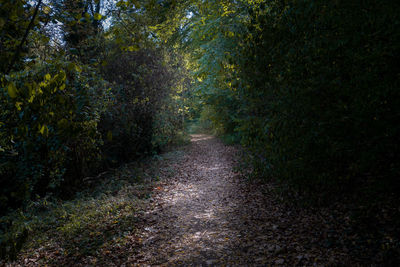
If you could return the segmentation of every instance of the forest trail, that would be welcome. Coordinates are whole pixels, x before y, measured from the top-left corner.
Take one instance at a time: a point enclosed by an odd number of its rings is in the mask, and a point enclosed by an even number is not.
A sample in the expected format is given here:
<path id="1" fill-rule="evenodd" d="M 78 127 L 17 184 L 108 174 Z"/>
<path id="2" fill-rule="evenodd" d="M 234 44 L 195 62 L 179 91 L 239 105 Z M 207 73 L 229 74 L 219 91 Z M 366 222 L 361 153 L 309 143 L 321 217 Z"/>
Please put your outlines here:
<path id="1" fill-rule="evenodd" d="M 205 135 L 192 135 L 190 147 L 182 160 L 173 167 L 176 171 L 175 175 L 163 186 L 159 186 L 152 209 L 147 212 L 146 216 L 149 223 L 145 229 L 143 247 L 138 256 L 138 263 L 153 264 L 178 264 L 213 265 L 225 262 L 237 255 L 231 255 L 240 242 L 240 217 L 235 217 L 236 210 L 245 202 L 241 193 L 233 171 L 233 160 L 234 148 L 225 146 L 215 138 Z"/>
<path id="2" fill-rule="evenodd" d="M 40 216 L 45 223 L 35 226 L 29 245 L 16 262 L 6 266 L 193 266 L 362 266 L 344 245 L 346 221 L 338 219 L 330 209 L 310 210 L 283 203 L 279 200 L 273 185 L 247 179 L 234 171 L 242 153 L 238 147 L 225 145 L 218 139 L 208 135 L 197 134 L 191 136 L 191 144 L 156 157 L 141 165 L 137 163 L 128 164 L 94 181 L 93 188 L 80 198 L 56 205 Z M 54 223 L 51 227 L 46 226 L 49 221 Z"/>
<path id="3" fill-rule="evenodd" d="M 149 266 L 263 266 L 267 265 L 304 266 L 325 266 L 349 263 L 346 253 L 321 245 L 321 239 L 330 229 L 325 229 L 320 217 L 314 214 L 299 213 L 284 207 L 274 200 L 266 185 L 246 181 L 234 172 L 236 148 L 225 145 L 216 138 L 206 135 L 191 135 L 191 145 L 186 148 L 182 159 L 173 164 L 174 173 L 167 179 L 162 179 L 156 188 L 150 206 L 144 213 L 144 223 L 142 231 L 138 235 L 141 244 L 129 258 L 128 265 Z"/>

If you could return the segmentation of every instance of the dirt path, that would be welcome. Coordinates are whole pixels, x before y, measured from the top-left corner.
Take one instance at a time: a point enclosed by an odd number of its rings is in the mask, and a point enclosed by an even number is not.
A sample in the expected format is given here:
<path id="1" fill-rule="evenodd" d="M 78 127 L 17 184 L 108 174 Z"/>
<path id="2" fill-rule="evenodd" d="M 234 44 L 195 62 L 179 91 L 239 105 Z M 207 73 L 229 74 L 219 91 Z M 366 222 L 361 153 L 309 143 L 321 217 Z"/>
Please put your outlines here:
<path id="1" fill-rule="evenodd" d="M 156 189 L 151 206 L 144 214 L 144 227 L 139 235 L 141 245 L 129 259 L 127 264 L 143 266 L 153 265 L 212 266 L 264 266 L 268 265 L 301 266 L 322 266 L 343 264 L 347 266 L 350 262 L 346 253 L 333 248 L 328 244 L 324 245 L 331 230 L 321 220 L 325 219 L 317 215 L 294 211 L 279 205 L 268 192 L 267 187 L 243 181 L 233 170 L 236 148 L 225 146 L 215 138 L 205 135 L 192 135 L 192 144 L 186 149 L 184 157 L 172 167 L 175 171 L 169 179 L 163 180 Z"/>
<path id="2" fill-rule="evenodd" d="M 233 171 L 240 158 L 235 147 L 225 145 L 216 138 L 205 135 L 193 135 L 191 145 L 155 158 L 147 162 L 127 164 L 94 181 L 88 192 L 79 198 L 54 204 L 40 216 L 45 221 L 33 229 L 27 246 L 16 261 L 5 266 L 283 266 L 375 266 L 370 264 L 360 264 L 361 260 L 350 256 L 352 252 L 346 249 L 348 242 L 348 216 L 335 216 L 335 209 L 310 210 L 281 204 L 272 185 L 247 180 Z M 367 257 L 362 262 L 369 262 Z"/>

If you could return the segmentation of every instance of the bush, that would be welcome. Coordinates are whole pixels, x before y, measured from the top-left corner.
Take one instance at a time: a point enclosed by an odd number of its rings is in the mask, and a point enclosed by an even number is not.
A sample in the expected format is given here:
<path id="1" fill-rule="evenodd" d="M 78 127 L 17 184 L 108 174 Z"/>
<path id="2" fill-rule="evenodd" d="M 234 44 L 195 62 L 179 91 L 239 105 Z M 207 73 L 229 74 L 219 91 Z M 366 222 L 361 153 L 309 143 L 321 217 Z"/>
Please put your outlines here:
<path id="1" fill-rule="evenodd" d="M 251 153 L 250 159 L 253 169 L 253 175 L 278 182 L 291 198 L 300 199 L 309 204 L 324 204 L 341 203 L 341 207 L 352 209 L 352 227 L 363 236 L 371 236 L 375 247 L 368 254 L 377 254 L 381 244 L 389 244 L 394 256 L 398 254 L 400 215 L 398 207 L 400 193 L 400 123 L 400 99 L 399 64 L 400 56 L 399 3 L 394 1 L 319 1 L 302 0 L 294 1 L 240 1 L 236 4 L 217 7 L 193 24 L 195 41 L 201 45 L 197 56 L 199 87 L 205 103 L 211 106 L 206 117 L 212 120 L 214 128 L 226 134 L 239 134 L 242 143 Z M 361 240 L 362 247 L 372 247 Z M 391 259 L 386 264 L 396 265 Z"/>
<path id="2" fill-rule="evenodd" d="M 99 127 L 103 135 L 108 137 L 104 143 L 103 150 L 109 160 L 108 164 L 113 164 L 140 156 L 151 152 L 156 148 L 167 144 L 174 135 L 179 123 L 179 119 L 172 115 L 173 111 L 169 107 L 172 103 L 171 94 L 176 81 L 171 70 L 166 64 L 163 52 L 159 50 L 146 49 L 135 52 L 124 52 L 118 51 L 110 55 L 106 65 L 103 69 L 104 77 L 113 84 L 113 98 L 112 105 L 107 112 L 103 114 Z"/>
<path id="3" fill-rule="evenodd" d="M 90 172 L 89 165 L 97 161 L 99 144 L 101 143 L 101 137 L 97 130 L 97 124 L 105 104 L 104 98 L 105 94 L 104 84 L 88 69 L 81 70 L 79 66 L 72 63 L 53 62 L 49 64 L 38 65 L 31 69 L 1 77 L 0 106 L 0 154 L 0 196 L 1 200 L 0 215 L 9 210 L 21 206 L 24 202 L 33 198 L 37 195 L 42 196 L 52 191 L 61 184 L 75 185 L 82 177 Z"/>
<path id="4" fill-rule="evenodd" d="M 372 1 L 368 2 L 368 8 L 364 9 L 365 2 L 331 1 L 291 1 L 283 6 L 278 2 L 269 4 L 268 8 L 263 9 L 254 17 L 249 29 L 256 36 L 254 47 L 248 43 L 246 52 L 250 59 L 242 73 L 251 86 L 241 91 L 248 113 L 253 115 L 242 119 L 241 127 L 244 137 L 243 142 L 253 149 L 255 153 L 265 159 L 269 175 L 291 183 L 299 189 L 313 194 L 322 190 L 328 198 L 344 190 L 349 193 L 362 190 L 381 195 L 396 193 L 400 189 L 399 176 L 399 146 L 396 140 L 400 135 L 400 128 L 396 122 L 400 113 L 398 67 L 399 32 L 397 27 L 399 19 L 396 9 L 397 4 L 386 2 L 379 5 Z M 259 31 L 252 28 L 254 24 L 259 25 Z M 265 73 L 256 78 L 253 73 Z"/>

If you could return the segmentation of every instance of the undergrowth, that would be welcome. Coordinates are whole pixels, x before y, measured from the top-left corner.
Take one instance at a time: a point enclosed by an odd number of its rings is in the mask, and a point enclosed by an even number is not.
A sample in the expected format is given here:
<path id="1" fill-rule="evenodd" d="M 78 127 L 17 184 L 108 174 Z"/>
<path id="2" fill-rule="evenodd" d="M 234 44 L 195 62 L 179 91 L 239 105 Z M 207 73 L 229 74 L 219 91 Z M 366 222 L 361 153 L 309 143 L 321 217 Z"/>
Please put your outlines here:
<path id="1" fill-rule="evenodd" d="M 18 210 L 1 219 L 0 223 L 9 227 L 7 233 L 0 233 L 1 239 L 13 242 L 3 242 L 9 245 L 2 248 L 2 253 L 10 255 L 9 260 L 16 260 L 18 251 L 21 250 L 21 254 L 18 258 L 23 260 L 35 259 L 35 264 L 56 264 L 91 257 L 96 261 L 101 260 L 106 261 L 109 253 L 114 248 L 126 244 L 135 230 L 135 225 L 138 221 L 137 214 L 151 197 L 150 193 L 154 183 L 158 180 L 157 165 L 167 159 L 173 157 L 179 157 L 180 153 L 166 153 L 141 162 L 130 163 L 112 171 L 101 174 L 99 176 L 86 178 L 80 192 L 72 199 L 64 201 L 49 196 L 30 203 L 25 210 Z M 0 261 L 0 265 L 6 263 Z"/>

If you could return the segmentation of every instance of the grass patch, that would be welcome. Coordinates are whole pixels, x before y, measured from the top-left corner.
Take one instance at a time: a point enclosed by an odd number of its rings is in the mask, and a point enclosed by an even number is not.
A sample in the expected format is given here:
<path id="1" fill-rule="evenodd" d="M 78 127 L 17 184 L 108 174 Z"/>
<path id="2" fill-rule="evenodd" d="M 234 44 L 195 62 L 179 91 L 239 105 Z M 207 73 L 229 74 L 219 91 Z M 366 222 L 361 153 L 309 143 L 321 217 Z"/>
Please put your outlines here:
<path id="1" fill-rule="evenodd" d="M 81 262 L 85 264 L 102 264 L 115 261 L 114 257 L 125 258 L 128 250 L 122 248 L 132 243 L 137 225 L 140 221 L 140 214 L 151 197 L 151 191 L 159 177 L 158 173 L 161 163 L 181 156 L 178 152 L 163 154 L 154 157 L 146 162 L 128 164 L 111 172 L 106 173 L 100 176 L 85 179 L 82 190 L 76 194 L 74 199 L 66 201 L 48 198 L 29 203 L 27 210 L 21 211 L 16 211 L 1 219 L 0 223 L 9 225 L 7 233 L 0 233 L 1 241 L 9 240 L 9 246 L 4 248 L 9 255 L 17 251 L 16 245 L 21 246 L 22 250 L 16 262 L 23 265 L 32 262 L 39 265 L 52 264 L 72 265 L 77 262 Z M 18 244 L 18 237 L 25 238 Z M 0 261 L 0 265 L 6 263 Z"/>

